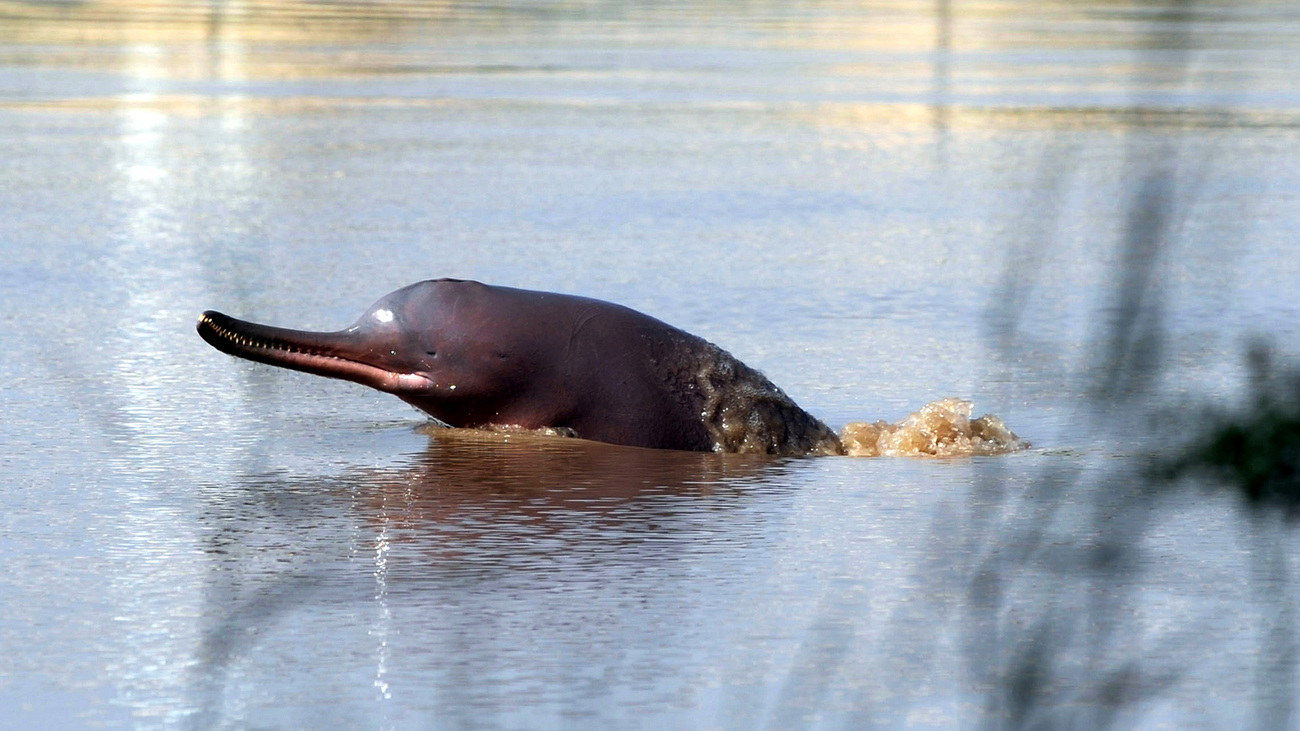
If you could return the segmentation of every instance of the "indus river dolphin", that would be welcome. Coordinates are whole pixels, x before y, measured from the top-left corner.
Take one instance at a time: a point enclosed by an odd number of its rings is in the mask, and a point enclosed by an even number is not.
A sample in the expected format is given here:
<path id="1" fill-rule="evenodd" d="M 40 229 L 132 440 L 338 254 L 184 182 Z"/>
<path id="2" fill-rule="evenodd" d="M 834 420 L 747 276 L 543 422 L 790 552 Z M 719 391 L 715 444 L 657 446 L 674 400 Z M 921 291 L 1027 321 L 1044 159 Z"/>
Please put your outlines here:
<path id="1" fill-rule="evenodd" d="M 379 299 L 352 327 L 336 332 L 305 332 L 242 321 L 211 310 L 200 315 L 197 329 L 202 338 L 220 351 L 249 360 L 360 383 L 394 395 L 453 427 L 511 426 L 532 429 L 549 428 L 584 439 L 649 448 L 790 455 L 844 453 L 839 438 L 826 425 L 803 410 L 768 379 L 713 344 L 627 307 L 583 297 L 492 286 L 472 281 L 441 279 L 415 283 Z"/>

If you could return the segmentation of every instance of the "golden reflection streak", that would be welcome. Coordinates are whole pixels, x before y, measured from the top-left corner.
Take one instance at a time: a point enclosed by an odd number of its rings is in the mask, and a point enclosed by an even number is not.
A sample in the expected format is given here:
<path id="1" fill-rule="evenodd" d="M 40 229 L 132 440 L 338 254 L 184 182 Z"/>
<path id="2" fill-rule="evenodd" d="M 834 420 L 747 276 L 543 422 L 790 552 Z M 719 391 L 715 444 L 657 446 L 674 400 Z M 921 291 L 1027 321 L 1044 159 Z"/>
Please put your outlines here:
<path id="1" fill-rule="evenodd" d="M 211 2 L 185 2 L 118 0 L 100 0 L 74 4 L 0 1 L 0 38 L 11 38 L 29 43 L 72 42 L 84 44 L 138 42 L 176 42 L 210 40 L 216 37 L 265 42 L 274 41 L 320 42 L 390 36 L 401 22 L 434 20 L 446 15 L 450 2 L 398 2 L 326 3 L 303 0 L 215 0 Z"/>
<path id="2" fill-rule="evenodd" d="M 936 6 L 924 0 L 874 0 L 815 2 L 724 2 L 575 4 L 562 2 L 540 2 L 511 5 L 404 0 L 372 0 L 368 2 L 324 2 L 308 0 L 210 0 L 206 2 L 98 0 L 76 3 L 37 3 L 0 0 L 0 40 L 28 43 L 76 43 L 177 42 L 235 38 L 250 42 L 313 44 L 398 37 L 416 28 L 506 36 L 519 30 L 636 43 L 652 39 L 671 43 L 717 42 L 744 29 L 744 43 L 815 50 L 931 51 L 935 45 Z M 1128 2 L 1073 2 L 1061 0 L 1033 3 L 1033 23 L 1025 22 L 1027 4 L 1011 0 L 967 0 L 953 5 L 944 38 L 951 51 L 1030 48 L 1139 49 L 1148 44 L 1153 23 L 1140 4 Z M 1266 3 L 1243 3 L 1218 9 L 1219 15 L 1250 31 L 1239 40 L 1218 37 L 1218 42 L 1250 48 L 1260 35 L 1276 35 L 1276 45 L 1288 43 L 1288 28 L 1261 24 L 1251 12 Z M 1206 23 L 1207 33 L 1221 26 Z"/>
<path id="3" fill-rule="evenodd" d="M 308 113 L 361 108 L 399 109 L 515 107 L 624 108 L 627 102 L 616 99 L 563 98 L 527 99 L 471 99 L 400 97 L 331 97 L 301 96 L 278 98 L 232 95 L 212 96 L 150 93 L 108 98 L 90 97 L 38 100 L 0 100 L 0 109 L 76 113 L 120 112 L 124 110 L 151 111 L 181 117 Z M 1239 108 L 1235 109 L 1141 108 L 1118 106 L 1076 107 L 952 105 L 948 124 L 955 128 L 1128 130 L 1138 128 L 1216 129 L 1237 128 L 1260 129 L 1300 129 L 1300 110 Z M 927 130 L 933 126 L 933 106 L 925 102 L 831 102 L 819 103 L 789 102 L 762 103 L 726 100 L 711 102 L 690 102 L 695 111 L 746 111 L 773 114 L 797 125 L 823 129 L 863 130 L 887 127 L 900 131 Z M 661 108 L 681 108 L 677 102 L 662 102 Z"/>

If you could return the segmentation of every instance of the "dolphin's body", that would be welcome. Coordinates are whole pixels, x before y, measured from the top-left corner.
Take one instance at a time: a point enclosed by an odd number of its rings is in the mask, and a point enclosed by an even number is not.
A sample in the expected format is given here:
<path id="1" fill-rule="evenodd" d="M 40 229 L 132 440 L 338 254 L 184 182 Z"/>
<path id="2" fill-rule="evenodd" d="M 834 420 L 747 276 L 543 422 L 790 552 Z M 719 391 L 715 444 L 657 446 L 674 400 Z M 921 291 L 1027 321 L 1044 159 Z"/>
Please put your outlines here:
<path id="1" fill-rule="evenodd" d="M 347 330 L 323 333 L 290 330 L 241 321 L 213 311 L 202 313 L 196 329 L 207 342 L 223 352 L 259 362 L 360 383 L 395 395 L 452 427 L 515 426 L 534 429 L 549 427 L 591 440 L 649 448 L 780 454 L 841 453 L 835 433 L 802 409 L 762 375 L 707 341 L 623 306 L 581 297 L 492 286 L 470 281 L 443 279 L 416 283 L 383 297 Z"/>

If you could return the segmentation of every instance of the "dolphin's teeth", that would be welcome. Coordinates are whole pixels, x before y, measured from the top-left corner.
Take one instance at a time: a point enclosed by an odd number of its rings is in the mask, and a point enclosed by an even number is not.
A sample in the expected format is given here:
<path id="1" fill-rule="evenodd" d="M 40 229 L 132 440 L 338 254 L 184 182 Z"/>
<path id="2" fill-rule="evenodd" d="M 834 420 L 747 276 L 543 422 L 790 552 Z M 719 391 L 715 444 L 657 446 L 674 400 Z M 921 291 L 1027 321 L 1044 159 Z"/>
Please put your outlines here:
<path id="1" fill-rule="evenodd" d="M 286 353 L 305 354 L 315 357 L 339 360 L 345 360 L 335 356 L 315 351 L 308 347 L 290 342 L 285 342 L 273 339 L 267 340 L 256 338 L 222 326 L 206 315 L 200 315 L 199 322 L 224 341 L 246 349 L 261 350 L 273 350 Z"/>

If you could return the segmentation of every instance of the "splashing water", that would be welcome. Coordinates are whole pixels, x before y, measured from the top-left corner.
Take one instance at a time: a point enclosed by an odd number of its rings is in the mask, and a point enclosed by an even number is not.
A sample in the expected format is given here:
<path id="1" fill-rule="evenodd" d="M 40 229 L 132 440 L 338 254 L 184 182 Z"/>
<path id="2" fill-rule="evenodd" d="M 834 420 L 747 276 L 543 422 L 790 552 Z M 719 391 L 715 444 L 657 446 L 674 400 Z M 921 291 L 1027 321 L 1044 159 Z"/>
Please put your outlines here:
<path id="1" fill-rule="evenodd" d="M 893 456 L 921 456 L 954 457 L 1004 454 L 1021 450 L 1030 446 L 1009 429 L 999 417 L 989 414 L 971 420 L 972 403 L 958 398 L 944 398 L 926 405 L 900 422 L 890 424 L 884 421 L 848 423 L 840 432 L 845 455 L 857 457 Z"/>

